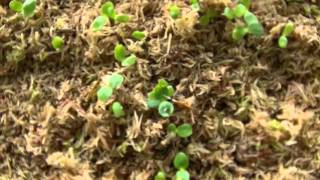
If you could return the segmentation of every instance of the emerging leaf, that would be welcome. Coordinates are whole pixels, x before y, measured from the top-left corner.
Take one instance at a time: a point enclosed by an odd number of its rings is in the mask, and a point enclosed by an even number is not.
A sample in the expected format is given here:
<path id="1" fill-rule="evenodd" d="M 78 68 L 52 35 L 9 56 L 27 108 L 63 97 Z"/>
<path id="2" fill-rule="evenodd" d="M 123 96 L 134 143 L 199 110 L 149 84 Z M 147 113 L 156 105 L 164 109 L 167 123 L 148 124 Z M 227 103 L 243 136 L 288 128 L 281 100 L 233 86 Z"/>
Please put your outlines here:
<path id="1" fill-rule="evenodd" d="M 176 176 L 176 180 L 190 180 L 190 176 L 189 172 L 184 169 L 181 169 L 177 171 Z"/>
<path id="2" fill-rule="evenodd" d="M 235 8 L 234 11 L 234 15 L 238 18 L 239 18 L 245 15 L 246 12 L 248 11 L 246 7 L 242 4 L 238 4 Z"/>
<path id="3" fill-rule="evenodd" d="M 120 62 L 122 62 L 126 57 L 126 52 L 125 47 L 121 44 L 117 44 L 114 50 L 114 55 L 115 59 L 119 61 Z"/>
<path id="4" fill-rule="evenodd" d="M 113 106 L 111 107 L 114 117 L 119 118 L 124 116 L 125 114 L 124 110 L 123 112 L 123 107 L 119 102 L 115 102 L 111 105 Z"/>
<path id="5" fill-rule="evenodd" d="M 164 101 L 160 103 L 158 109 L 159 114 L 163 117 L 167 117 L 171 116 L 171 115 L 174 111 L 174 107 L 172 103 L 167 101 Z"/>
<path id="6" fill-rule="evenodd" d="M 122 66 L 127 67 L 128 67 L 135 64 L 136 62 L 137 57 L 133 54 L 130 55 L 130 56 L 124 59 L 121 63 Z"/>
<path id="7" fill-rule="evenodd" d="M 108 20 L 109 22 L 108 17 L 104 16 L 98 16 L 98 18 L 97 16 L 93 22 L 92 21 L 91 28 L 92 28 L 94 32 L 101 31 L 108 22 Z"/>
<path id="8" fill-rule="evenodd" d="M 9 4 L 10 9 L 11 9 L 16 12 L 21 12 L 22 11 L 22 7 L 23 5 L 21 1 L 19 0 L 12 0 Z"/>
<path id="9" fill-rule="evenodd" d="M 288 41 L 287 37 L 282 35 L 282 37 L 281 35 L 279 39 L 278 40 L 278 46 L 281 48 L 286 48 L 288 43 Z"/>
<path id="10" fill-rule="evenodd" d="M 176 169 L 187 169 L 189 165 L 189 159 L 187 155 L 183 152 L 178 152 L 180 153 L 177 153 L 174 159 L 174 162 L 173 162 Z"/>
<path id="11" fill-rule="evenodd" d="M 130 21 L 130 17 L 127 15 L 116 15 L 115 18 L 115 22 L 118 23 L 126 23 Z"/>
<path id="12" fill-rule="evenodd" d="M 109 86 L 113 89 L 118 89 L 122 84 L 124 80 L 124 77 L 122 75 L 115 73 L 111 75 L 108 80 L 109 84 Z"/>
<path id="13" fill-rule="evenodd" d="M 114 7 L 114 5 L 111 1 L 107 1 L 109 2 L 104 3 L 101 8 L 101 14 L 110 18 L 113 19 L 115 18 L 116 14 Z"/>
<path id="14" fill-rule="evenodd" d="M 183 124 L 179 126 L 178 127 L 176 131 L 177 135 L 182 138 L 186 138 L 192 135 L 193 131 L 192 130 L 192 125 L 188 124 Z"/>
<path id="15" fill-rule="evenodd" d="M 159 171 L 154 178 L 154 180 L 166 180 L 166 175 L 163 171 Z"/>
<path id="16" fill-rule="evenodd" d="M 63 47 L 64 43 L 64 39 L 62 37 L 57 36 L 53 37 L 53 38 L 51 42 L 53 48 L 57 50 L 59 50 Z"/>
<path id="17" fill-rule="evenodd" d="M 22 13 L 24 16 L 29 18 L 33 16 L 35 12 L 36 6 L 36 0 L 28 0 L 24 1 L 24 2 L 22 6 Z"/>
<path id="18" fill-rule="evenodd" d="M 170 16 L 174 19 L 176 19 L 181 16 L 181 11 L 179 7 L 175 5 L 171 5 L 169 8 L 169 12 Z"/>
<path id="19" fill-rule="evenodd" d="M 113 93 L 113 89 L 111 87 L 107 86 L 103 87 L 102 87 L 98 90 L 97 95 L 99 101 L 105 102 L 111 97 Z"/>
<path id="20" fill-rule="evenodd" d="M 141 40 L 145 38 L 145 36 L 146 36 L 144 32 L 140 31 L 135 31 L 132 33 L 132 37 L 133 37 L 137 40 Z"/>

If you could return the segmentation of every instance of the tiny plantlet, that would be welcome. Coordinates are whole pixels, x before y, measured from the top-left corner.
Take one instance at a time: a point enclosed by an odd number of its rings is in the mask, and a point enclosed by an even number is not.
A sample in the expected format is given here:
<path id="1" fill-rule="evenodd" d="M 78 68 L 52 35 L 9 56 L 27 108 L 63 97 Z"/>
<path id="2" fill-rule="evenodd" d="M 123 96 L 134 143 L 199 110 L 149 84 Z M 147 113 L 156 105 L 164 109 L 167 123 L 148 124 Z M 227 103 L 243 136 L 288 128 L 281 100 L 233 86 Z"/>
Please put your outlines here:
<path id="1" fill-rule="evenodd" d="M 116 14 L 115 10 L 114 5 L 111 1 L 107 1 L 109 2 L 104 3 L 101 8 L 101 14 L 110 18 L 113 19 L 115 18 Z"/>
<path id="2" fill-rule="evenodd" d="M 98 100 L 102 102 L 106 102 L 112 95 L 113 94 L 113 90 L 112 88 L 108 86 L 103 86 L 105 87 L 101 87 L 97 92 L 97 96 Z"/>
<path id="3" fill-rule="evenodd" d="M 127 57 L 126 55 L 126 51 L 125 47 L 121 44 L 117 44 L 115 47 L 114 52 L 114 56 L 116 60 L 120 62 L 122 66 L 127 67 L 134 65 L 136 62 L 137 57 L 133 54 L 131 54 L 131 55 Z"/>
<path id="4" fill-rule="evenodd" d="M 278 46 L 281 48 L 286 48 L 288 43 L 288 38 L 286 37 L 289 37 L 292 33 L 294 29 L 294 24 L 292 22 L 288 22 L 285 26 L 281 35 L 279 39 L 278 40 Z"/>
<path id="5" fill-rule="evenodd" d="M 173 163 L 175 168 L 178 170 L 176 174 L 176 179 L 183 180 L 188 180 L 190 179 L 190 175 L 188 171 L 186 169 L 188 168 L 189 164 L 189 159 L 187 155 L 183 152 L 178 152 L 175 157 Z"/>
<path id="6" fill-rule="evenodd" d="M 116 23 L 126 23 L 130 21 L 130 17 L 127 15 L 121 14 L 123 15 L 115 15 L 115 19 L 114 17 Z"/>
<path id="7" fill-rule="evenodd" d="M 140 41 L 144 39 L 146 36 L 145 32 L 139 31 L 135 31 L 132 33 L 132 37 L 135 39 Z"/>
<path id="8" fill-rule="evenodd" d="M 119 118 L 124 116 L 125 114 L 125 112 L 123 110 L 123 106 L 118 102 L 114 102 L 111 107 L 112 112 L 114 117 Z"/>
<path id="9" fill-rule="evenodd" d="M 98 16 L 98 18 L 97 16 L 93 22 L 92 21 L 91 27 L 94 32 L 101 31 L 108 22 L 108 20 L 109 22 L 108 17 L 104 16 Z"/>
<path id="10" fill-rule="evenodd" d="M 198 0 L 190 0 L 192 10 L 197 11 L 201 10 L 200 9 L 200 5 Z"/>
<path id="11" fill-rule="evenodd" d="M 154 180 L 166 180 L 166 176 L 165 172 L 161 171 L 159 171 L 154 178 Z"/>
<path id="12" fill-rule="evenodd" d="M 167 101 L 162 101 L 159 105 L 158 110 L 159 114 L 163 117 L 170 117 L 174 111 L 174 107 L 172 103 Z"/>
<path id="13" fill-rule="evenodd" d="M 23 3 L 19 0 L 12 0 L 9 4 L 10 9 L 11 9 L 16 12 L 21 13 L 24 17 L 31 18 L 33 15 L 34 17 L 36 6 L 36 0 L 25 0 Z"/>
<path id="14" fill-rule="evenodd" d="M 97 92 L 97 97 L 99 101 L 106 102 L 112 95 L 114 90 L 119 89 L 122 84 L 124 80 L 124 77 L 122 75 L 115 73 L 111 75 L 110 75 L 107 80 L 107 85 L 100 88 Z"/>
<path id="15" fill-rule="evenodd" d="M 168 133 L 171 133 L 176 135 L 182 138 L 186 138 L 192 135 L 193 134 L 192 125 L 191 125 L 187 123 L 181 125 L 177 127 L 176 126 L 175 124 L 171 123 L 167 128 Z"/>
<path id="16" fill-rule="evenodd" d="M 16 12 L 20 13 L 22 10 L 23 3 L 19 0 L 12 0 L 9 4 L 10 9 Z"/>
<path id="17" fill-rule="evenodd" d="M 177 171 L 176 175 L 176 179 L 179 180 L 189 180 L 190 178 L 190 176 L 189 172 L 184 169 L 181 169 Z"/>
<path id="18" fill-rule="evenodd" d="M 119 89 L 122 84 L 124 80 L 124 77 L 122 75 L 115 73 L 113 74 L 110 76 L 109 75 L 108 81 L 108 85 L 113 89 Z"/>
<path id="19" fill-rule="evenodd" d="M 64 45 L 64 40 L 63 38 L 59 36 L 56 36 L 52 38 L 51 44 L 54 49 L 58 51 L 59 50 L 61 50 Z"/>
<path id="20" fill-rule="evenodd" d="M 179 7 L 175 5 L 171 5 L 169 8 L 169 13 L 172 19 L 174 19 L 174 20 L 180 17 L 181 15 L 181 11 Z"/>
<path id="21" fill-rule="evenodd" d="M 243 4 L 239 4 L 235 7 L 234 12 L 235 17 L 239 18 L 243 17 L 248 10 L 247 9 Z"/>

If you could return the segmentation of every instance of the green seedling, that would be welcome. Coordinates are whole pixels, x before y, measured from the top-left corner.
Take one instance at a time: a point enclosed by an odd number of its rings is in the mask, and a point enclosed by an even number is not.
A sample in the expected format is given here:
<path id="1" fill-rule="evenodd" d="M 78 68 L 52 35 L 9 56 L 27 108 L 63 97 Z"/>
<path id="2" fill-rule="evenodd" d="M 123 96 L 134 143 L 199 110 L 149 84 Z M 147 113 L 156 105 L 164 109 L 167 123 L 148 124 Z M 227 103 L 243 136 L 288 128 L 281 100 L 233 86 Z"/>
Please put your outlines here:
<path id="1" fill-rule="evenodd" d="M 105 102 L 111 97 L 113 93 L 113 89 L 112 88 L 108 86 L 103 86 L 105 87 L 101 87 L 97 92 L 97 97 L 99 101 Z"/>
<path id="2" fill-rule="evenodd" d="M 174 19 L 174 20 L 180 17 L 181 15 L 181 11 L 179 7 L 175 5 L 171 5 L 169 8 L 169 13 L 172 19 Z"/>
<path id="3" fill-rule="evenodd" d="M 172 86 L 168 84 L 168 82 L 163 79 L 159 79 L 161 80 L 158 80 L 158 83 L 152 91 L 148 94 L 148 98 L 147 103 L 149 108 L 157 108 L 163 100 L 164 101 L 169 100 L 172 95 L 173 95 L 174 91 L 173 87 Z"/>
<path id="4" fill-rule="evenodd" d="M 104 3 L 101 8 L 101 14 L 108 17 L 112 19 L 115 19 L 116 14 L 115 10 L 114 5 L 111 1 L 107 1 L 109 2 Z"/>
<path id="5" fill-rule="evenodd" d="M 110 77 L 109 75 L 108 81 L 108 85 L 113 89 L 119 89 L 121 85 L 122 85 L 124 81 L 124 77 L 122 75 L 116 73 L 112 74 Z"/>
<path id="6" fill-rule="evenodd" d="M 192 10 L 196 11 L 200 11 L 200 5 L 198 0 L 190 0 Z"/>
<path id="7" fill-rule="evenodd" d="M 154 178 L 154 180 L 166 180 L 166 176 L 165 172 L 161 171 L 159 171 Z"/>
<path id="8" fill-rule="evenodd" d="M 186 138 L 192 135 L 193 134 L 192 125 L 191 125 L 187 123 L 181 125 L 177 127 L 176 126 L 176 125 L 171 123 L 167 128 L 168 133 L 171 133 L 176 135 L 182 138 Z"/>
<path id="9" fill-rule="evenodd" d="M 217 15 L 215 11 L 209 9 L 209 10 L 206 11 L 205 15 L 201 16 L 199 19 L 199 21 L 200 25 L 205 26 L 209 24 L 211 19 L 215 17 Z"/>
<path id="10" fill-rule="evenodd" d="M 288 22 L 285 26 L 281 35 L 278 41 L 278 44 L 280 48 L 286 48 L 288 43 L 288 39 L 287 37 L 291 35 L 294 29 L 294 24 L 292 22 Z"/>
<path id="11" fill-rule="evenodd" d="M 22 6 L 22 14 L 26 17 L 30 18 L 35 14 L 36 4 L 36 0 L 25 0 Z"/>
<path id="12" fill-rule="evenodd" d="M 248 32 L 248 29 L 245 27 L 237 27 L 233 29 L 232 34 L 232 39 L 236 41 L 238 41 L 242 39 Z"/>
<path id="13" fill-rule="evenodd" d="M 19 0 L 12 0 L 9 4 L 10 9 L 16 12 L 20 13 L 22 10 L 23 3 Z"/>
<path id="14" fill-rule="evenodd" d="M 223 15 L 226 16 L 227 19 L 229 20 L 233 20 L 235 17 L 234 12 L 231 8 L 227 7 L 224 9 Z"/>
<path id="15" fill-rule="evenodd" d="M 158 107 L 158 111 L 161 116 L 164 117 L 170 117 L 174 111 L 174 107 L 172 103 L 167 101 L 162 101 L 159 105 Z"/>
<path id="16" fill-rule="evenodd" d="M 251 4 L 251 0 L 240 0 L 240 3 L 244 5 L 248 10 Z"/>
<path id="17" fill-rule="evenodd" d="M 51 42 L 52 47 L 56 50 L 57 50 L 57 51 L 62 49 L 64 45 L 64 40 L 63 38 L 59 36 L 55 36 L 55 38 L 54 36 Z"/>
<path id="18" fill-rule="evenodd" d="M 188 180 L 190 179 L 190 175 L 188 171 L 186 169 L 188 168 L 189 164 L 189 159 L 187 155 L 183 152 L 178 152 L 180 153 L 177 153 L 174 159 L 173 163 L 175 168 L 179 170 L 177 171 L 176 175 L 176 178 L 180 180 Z"/>
<path id="19" fill-rule="evenodd" d="M 111 107 L 112 112 L 114 117 L 119 118 L 124 116 L 125 114 L 125 112 L 123 110 L 123 106 L 118 102 L 114 102 Z"/>
<path id="20" fill-rule="evenodd" d="M 137 57 L 133 54 L 129 55 L 131 56 L 126 57 L 126 51 L 125 47 L 121 44 L 117 44 L 114 50 L 114 56 L 116 60 L 120 62 L 122 66 L 127 67 L 134 65 L 136 62 Z"/>
<path id="21" fill-rule="evenodd" d="M 257 17 L 252 13 L 248 11 L 247 11 L 244 16 L 244 21 L 246 22 L 248 30 L 248 33 L 250 33 L 256 36 L 261 36 L 264 32 L 263 28 Z"/>
<path id="22" fill-rule="evenodd" d="M 132 37 L 135 39 L 140 41 L 144 39 L 146 36 L 145 32 L 139 31 L 135 31 L 132 33 Z"/>
<path id="23" fill-rule="evenodd" d="M 92 21 L 91 27 L 94 32 L 101 31 L 104 27 L 109 21 L 109 20 L 107 16 L 98 16 L 98 18 L 97 16 L 93 22 Z"/>
<path id="24" fill-rule="evenodd" d="M 235 7 L 234 12 L 235 17 L 240 18 L 244 16 L 248 10 L 247 9 L 243 4 L 239 4 Z"/>
<path id="25" fill-rule="evenodd" d="M 126 23 L 130 21 L 130 17 L 127 15 L 121 14 L 123 15 L 115 15 L 115 19 L 114 17 L 116 23 Z"/>
<path id="26" fill-rule="evenodd" d="M 176 179 L 179 180 L 190 180 L 190 176 L 189 172 L 184 169 L 181 169 L 177 171 L 176 175 Z"/>

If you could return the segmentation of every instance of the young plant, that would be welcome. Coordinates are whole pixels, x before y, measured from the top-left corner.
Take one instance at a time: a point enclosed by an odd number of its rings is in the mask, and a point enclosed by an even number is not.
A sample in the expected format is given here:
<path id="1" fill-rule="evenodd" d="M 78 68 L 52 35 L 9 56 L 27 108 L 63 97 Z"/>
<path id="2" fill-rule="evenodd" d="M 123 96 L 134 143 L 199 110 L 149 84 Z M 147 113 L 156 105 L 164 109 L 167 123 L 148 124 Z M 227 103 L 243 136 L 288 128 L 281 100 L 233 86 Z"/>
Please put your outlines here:
<path id="1" fill-rule="evenodd" d="M 123 110 L 123 106 L 118 102 L 114 102 L 111 107 L 112 112 L 114 117 L 119 118 L 124 116 L 125 114 L 125 112 Z"/>
<path id="2" fill-rule="evenodd" d="M 145 32 L 139 31 L 135 31 L 132 33 L 132 37 L 135 39 L 140 41 L 144 39 L 146 36 Z"/>
<path id="3" fill-rule="evenodd" d="M 190 0 L 192 10 L 196 11 L 200 11 L 200 5 L 198 0 Z"/>
<path id="4" fill-rule="evenodd" d="M 52 38 L 51 44 L 54 49 L 58 51 L 62 49 L 64 45 L 64 40 L 63 38 L 59 36 L 56 36 Z"/>
<path id="5" fill-rule="evenodd" d="M 102 102 L 106 102 L 112 95 L 113 94 L 113 90 L 112 88 L 108 86 L 103 86 L 105 87 L 101 87 L 97 92 L 97 96 L 98 100 Z"/>
<path id="6" fill-rule="evenodd" d="M 159 171 L 154 178 L 154 180 L 166 180 L 166 176 L 165 172 L 161 171 Z"/>
<path id="7" fill-rule="evenodd" d="M 126 56 L 126 51 L 125 47 L 121 44 L 117 44 L 114 50 L 114 56 L 116 60 L 120 62 L 122 66 L 127 67 L 134 65 L 136 62 L 137 57 L 133 54 L 129 55 L 131 56 Z"/>
<path id="8" fill-rule="evenodd" d="M 159 104 L 158 109 L 158 111 L 161 116 L 164 117 L 170 117 L 174 111 L 174 107 L 172 103 L 168 101 L 163 101 Z"/>
<path id="9" fill-rule="evenodd" d="M 122 14 L 120 15 L 116 15 L 114 19 L 116 23 L 126 23 L 130 21 L 130 17 L 128 15 Z"/>
<path id="10" fill-rule="evenodd" d="M 187 123 L 181 125 L 177 127 L 176 126 L 175 124 L 171 123 L 167 128 L 168 133 L 171 133 L 178 136 L 182 138 L 186 138 L 192 135 L 193 131 L 192 129 L 192 125 L 191 125 Z"/>
<path id="11" fill-rule="evenodd" d="M 98 18 L 97 16 L 93 22 L 92 21 L 91 28 L 94 32 L 101 31 L 104 27 L 109 21 L 109 20 L 107 16 L 98 16 Z"/>
<path id="12" fill-rule="evenodd" d="M 171 17 L 171 18 L 175 20 L 181 16 L 181 11 L 179 7 L 175 5 L 171 5 L 169 8 L 169 13 Z"/>
<path id="13" fill-rule="evenodd" d="M 104 3 L 101 8 L 101 14 L 110 18 L 110 19 L 114 19 L 116 15 L 115 8 L 114 9 L 114 5 L 111 1 L 107 1 L 109 2 Z"/>
<path id="14" fill-rule="evenodd" d="M 177 153 L 174 159 L 174 161 L 173 163 L 175 168 L 179 170 L 177 171 L 176 175 L 176 179 L 183 180 L 188 180 L 190 179 L 190 175 L 188 171 L 186 169 L 188 168 L 189 164 L 189 159 L 187 155 L 183 152 L 178 152 L 180 153 Z"/>
<path id="15" fill-rule="evenodd" d="M 20 13 L 22 10 L 23 3 L 19 0 L 12 0 L 9 4 L 9 8 L 14 11 Z"/>
<path id="16" fill-rule="evenodd" d="M 286 48 L 288 43 L 288 38 L 286 37 L 289 37 L 292 33 L 294 29 L 294 24 L 292 22 L 288 22 L 285 26 L 281 35 L 278 41 L 278 44 L 280 48 Z"/>
<path id="17" fill-rule="evenodd" d="M 97 92 L 97 97 L 99 101 L 106 102 L 112 95 L 114 90 L 119 89 L 122 84 L 124 80 L 124 77 L 122 75 L 115 73 L 111 75 L 110 75 L 107 80 L 107 85 L 100 88 Z"/>
<path id="18" fill-rule="evenodd" d="M 240 3 L 244 5 L 248 10 L 251 4 L 251 0 L 240 0 Z"/>
<path id="19" fill-rule="evenodd" d="M 36 4 L 36 0 L 25 0 L 23 3 L 19 0 L 12 0 L 9 4 L 10 9 L 19 13 L 22 13 L 22 15 L 28 18 L 30 18 L 35 14 Z"/>

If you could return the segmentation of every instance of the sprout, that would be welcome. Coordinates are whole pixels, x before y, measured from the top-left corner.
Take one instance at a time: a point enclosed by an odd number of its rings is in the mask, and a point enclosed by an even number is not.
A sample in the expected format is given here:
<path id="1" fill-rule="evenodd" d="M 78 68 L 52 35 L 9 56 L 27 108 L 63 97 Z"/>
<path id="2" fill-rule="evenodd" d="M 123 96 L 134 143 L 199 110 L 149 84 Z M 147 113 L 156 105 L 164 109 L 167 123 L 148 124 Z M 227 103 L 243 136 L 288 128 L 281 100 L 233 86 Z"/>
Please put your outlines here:
<path id="1" fill-rule="evenodd" d="M 238 18 L 240 18 L 245 15 L 248 10 L 247 9 L 243 4 L 239 4 L 235 7 L 234 11 L 234 15 Z"/>
<path id="2" fill-rule="evenodd" d="M 111 1 L 107 1 L 109 2 L 104 3 L 101 8 L 101 14 L 110 18 L 113 19 L 115 18 L 116 14 L 114 7 L 114 5 Z"/>
<path id="3" fill-rule="evenodd" d="M 162 101 L 159 105 L 158 110 L 159 114 L 163 117 L 170 117 L 171 115 L 174 111 L 174 107 L 172 103 L 167 101 Z"/>
<path id="4" fill-rule="evenodd" d="M 175 5 L 171 5 L 169 8 L 169 12 L 170 16 L 174 19 L 176 19 L 181 16 L 181 11 L 179 7 Z"/>
<path id="5" fill-rule="evenodd" d="M 126 51 L 125 47 L 121 44 L 117 44 L 114 50 L 114 56 L 117 61 L 121 62 L 121 65 L 125 67 L 127 67 L 135 64 L 136 63 L 136 59 L 137 59 L 135 55 L 133 54 L 129 55 L 131 56 L 126 57 Z"/>
<path id="6" fill-rule="evenodd" d="M 244 5 L 248 10 L 251 4 L 251 0 L 240 0 L 240 3 Z"/>
<path id="7" fill-rule="evenodd" d="M 227 7 L 224 9 L 223 15 L 227 17 L 228 20 L 233 20 L 235 16 L 233 10 L 231 8 Z"/>
<path id="8" fill-rule="evenodd" d="M 287 37 L 291 35 L 294 29 L 294 24 L 292 22 L 288 22 L 285 26 L 283 31 L 282 34 L 278 40 L 278 46 L 281 48 L 286 48 L 288 43 L 288 39 Z"/>
<path id="9" fill-rule="evenodd" d="M 248 11 L 247 11 L 244 16 L 244 19 L 248 27 L 248 32 L 256 36 L 260 36 L 263 35 L 264 31 L 263 28 L 258 19 L 254 14 Z"/>
<path id="10" fill-rule="evenodd" d="M 165 101 L 173 95 L 174 91 L 174 90 L 172 86 L 168 84 L 168 82 L 163 79 L 159 79 L 161 80 L 158 80 L 158 83 L 154 89 L 148 94 L 148 98 L 147 103 L 149 108 L 157 108 L 163 100 L 164 101 Z"/>
<path id="11" fill-rule="evenodd" d="M 31 17 L 35 14 L 36 4 L 36 0 L 25 0 L 22 6 L 22 14 L 26 17 L 30 18 Z"/>
<path id="12" fill-rule="evenodd" d="M 111 75 L 108 80 L 109 85 L 112 89 L 116 89 L 120 88 L 120 87 L 122 84 L 124 80 L 124 77 L 122 75 L 115 73 Z"/>
<path id="13" fill-rule="evenodd" d="M 281 48 L 286 48 L 288 43 L 288 41 L 287 37 L 283 36 L 279 36 L 281 37 L 278 39 L 278 46 Z"/>
<path id="14" fill-rule="evenodd" d="M 104 16 L 98 16 L 98 18 L 97 16 L 93 22 L 92 21 L 91 28 L 92 28 L 94 32 L 101 31 L 106 24 L 107 24 L 109 20 L 108 21 L 108 17 Z"/>
<path id="15" fill-rule="evenodd" d="M 10 9 L 16 12 L 20 12 L 19 13 L 22 11 L 22 7 L 23 5 L 21 1 L 19 0 L 12 0 L 9 4 Z"/>
<path id="16" fill-rule="evenodd" d="M 121 63 L 122 66 L 127 67 L 128 67 L 135 64 L 136 62 L 137 57 L 133 54 L 130 55 L 130 56 L 124 59 Z"/>
<path id="17" fill-rule="evenodd" d="M 111 97 L 113 93 L 113 89 L 112 88 L 108 86 L 103 86 L 105 87 L 102 87 L 98 90 L 97 95 L 98 100 L 104 102 L 105 102 Z"/>
<path id="18" fill-rule="evenodd" d="M 125 112 L 123 110 L 123 106 L 118 102 L 114 102 L 111 107 L 112 112 L 114 117 L 119 118 L 124 116 L 125 114 Z"/>
<path id="19" fill-rule="evenodd" d="M 198 1 L 199 0 L 190 0 L 191 6 L 192 9 L 196 11 L 199 11 L 200 9 L 200 5 Z"/>
<path id="20" fill-rule="evenodd" d="M 144 32 L 140 31 L 135 31 L 132 33 L 132 37 L 135 38 L 135 39 L 140 41 L 141 40 L 145 38 L 146 36 Z"/>
<path id="21" fill-rule="evenodd" d="M 176 126 L 176 125 L 171 123 L 167 128 L 167 132 L 170 133 L 175 134 L 182 138 L 186 138 L 192 135 L 193 131 L 192 130 L 192 125 L 191 125 L 187 123 L 181 125 L 177 127 Z"/>
<path id="22" fill-rule="evenodd" d="M 177 171 L 176 176 L 176 180 L 189 180 L 190 179 L 190 175 L 189 172 L 184 169 L 181 169 Z"/>
<path id="23" fill-rule="evenodd" d="M 189 159 L 187 155 L 183 152 L 178 152 L 180 153 L 177 153 L 174 159 L 174 162 L 173 163 L 175 168 L 179 170 L 182 169 L 187 169 L 189 165 Z"/>
<path id="24" fill-rule="evenodd" d="M 130 17 L 127 15 L 116 15 L 115 18 L 114 17 L 116 23 L 126 23 L 130 21 Z"/>
<path id="25" fill-rule="evenodd" d="M 59 50 L 63 47 L 64 43 L 64 39 L 63 38 L 59 36 L 55 36 L 55 38 L 54 36 L 51 42 L 52 47 L 57 50 Z"/>
<path id="26" fill-rule="evenodd" d="M 238 41 L 242 39 L 248 32 L 248 29 L 244 27 L 237 27 L 233 30 L 232 34 L 232 38 L 234 41 Z"/>
<path id="27" fill-rule="evenodd" d="M 154 180 L 166 180 L 166 175 L 163 171 L 159 171 L 154 178 Z"/>

